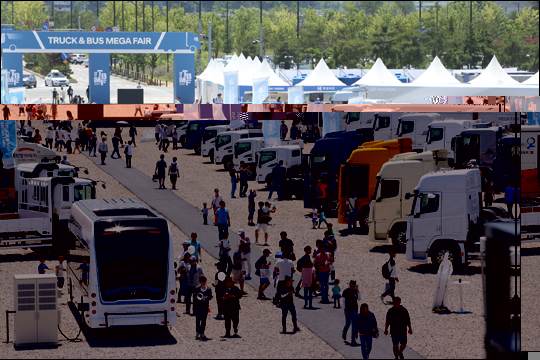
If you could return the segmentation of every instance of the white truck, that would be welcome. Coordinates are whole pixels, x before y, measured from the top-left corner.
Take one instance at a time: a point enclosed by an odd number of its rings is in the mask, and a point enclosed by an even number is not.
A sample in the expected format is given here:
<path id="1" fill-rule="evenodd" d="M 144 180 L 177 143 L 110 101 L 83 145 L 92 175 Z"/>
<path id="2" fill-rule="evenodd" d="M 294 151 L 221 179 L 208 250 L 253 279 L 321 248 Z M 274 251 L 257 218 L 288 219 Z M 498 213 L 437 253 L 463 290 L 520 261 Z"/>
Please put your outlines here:
<path id="1" fill-rule="evenodd" d="M 440 119 L 440 114 L 436 113 L 413 113 L 409 114 L 405 114 L 398 118 L 398 122 L 396 130 L 393 136 L 395 138 L 407 137 L 412 139 L 413 141 L 412 147 L 415 152 L 422 152 L 424 147 L 426 137 L 428 130 L 429 124 Z M 374 133 L 375 140 L 379 140 L 377 132 Z"/>
<path id="2" fill-rule="evenodd" d="M 377 177 L 377 184 L 373 200 L 370 205 L 369 222 L 369 238 L 371 242 L 383 244 L 391 243 L 397 248 L 405 249 L 407 241 L 406 236 L 408 216 L 410 212 L 413 200 L 411 196 L 421 177 L 431 171 L 435 171 L 448 167 L 447 156 L 447 151 L 443 149 L 418 153 L 411 152 L 396 155 L 388 162 L 383 165 Z"/>
<path id="3" fill-rule="evenodd" d="M 426 151 L 440 149 L 446 149 L 448 152 L 448 158 L 449 164 L 452 168 L 454 165 L 454 153 L 456 137 L 461 134 L 462 131 L 473 127 L 476 122 L 475 120 L 445 120 L 441 121 L 435 121 L 429 124 L 426 139 L 423 150 Z"/>
<path id="4" fill-rule="evenodd" d="M 71 177 L 43 177 L 39 178 L 21 178 L 20 180 L 16 212 L 1 214 L 0 229 L 1 239 L 0 248 L 25 248 L 54 247 L 59 250 L 65 249 L 67 238 L 67 223 L 70 213 L 70 209 L 73 203 L 80 200 L 95 199 L 95 182 L 91 180 Z"/>
<path id="5" fill-rule="evenodd" d="M 433 266 L 438 266 L 447 252 L 455 268 L 472 261 L 477 260 L 480 255 L 479 241 L 483 231 L 483 224 L 481 218 L 481 206 L 482 200 L 480 169 L 464 169 L 462 170 L 442 170 L 424 175 L 415 189 L 411 213 L 408 218 L 407 233 L 406 257 L 408 261 L 426 263 L 430 257 Z"/>
<path id="6" fill-rule="evenodd" d="M 214 164 L 215 152 L 215 145 L 216 137 L 223 132 L 230 131 L 230 125 L 217 125 L 215 126 L 209 126 L 204 130 L 203 135 L 201 146 L 201 155 L 204 157 L 210 157 L 210 161 Z"/>
<path id="7" fill-rule="evenodd" d="M 239 170 L 240 166 L 240 162 L 243 161 L 248 165 L 254 170 L 258 161 L 260 151 L 264 149 L 265 145 L 264 138 L 249 138 L 238 140 L 234 145 L 234 157 L 233 162 L 235 169 Z"/>
<path id="8" fill-rule="evenodd" d="M 260 129 L 247 129 L 243 130 L 228 131 L 224 132 L 217 135 L 215 139 L 214 158 L 214 164 L 218 165 L 222 164 L 226 170 L 230 166 L 228 165 L 233 163 L 234 153 L 234 144 L 241 139 L 254 138 L 261 138 L 263 135 Z"/>
<path id="9" fill-rule="evenodd" d="M 270 186 L 272 182 L 272 171 L 275 166 L 278 165 L 279 161 L 283 160 L 284 164 L 283 165 L 287 171 L 289 177 L 302 173 L 302 148 L 297 145 L 283 145 L 279 146 L 276 146 L 263 149 L 260 153 L 257 166 L 257 182 L 262 184 L 265 183 Z"/>
<path id="10" fill-rule="evenodd" d="M 53 162 L 48 163 L 24 163 L 17 166 L 15 170 L 15 191 L 18 192 L 22 177 L 26 179 L 32 178 L 41 178 L 64 177 L 78 178 L 78 168 L 71 165 L 58 164 Z M 88 174 L 87 170 L 83 171 Z"/>
<path id="11" fill-rule="evenodd" d="M 17 139 L 17 147 L 13 153 L 13 157 L 15 164 L 31 163 L 35 163 L 47 160 L 51 161 L 59 157 L 55 151 L 43 146 L 43 145 L 37 143 L 24 141 L 24 138 L 19 136 Z M 42 134 L 43 138 L 46 134 Z"/>

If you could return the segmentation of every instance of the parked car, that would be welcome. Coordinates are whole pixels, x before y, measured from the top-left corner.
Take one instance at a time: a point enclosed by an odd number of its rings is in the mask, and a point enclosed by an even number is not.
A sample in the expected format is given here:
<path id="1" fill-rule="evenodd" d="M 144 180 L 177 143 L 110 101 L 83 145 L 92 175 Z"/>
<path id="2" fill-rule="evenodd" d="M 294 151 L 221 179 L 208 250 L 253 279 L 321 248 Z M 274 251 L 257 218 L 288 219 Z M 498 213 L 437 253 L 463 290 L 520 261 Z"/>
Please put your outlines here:
<path id="1" fill-rule="evenodd" d="M 80 64 L 84 62 L 87 58 L 85 54 L 74 54 L 71 56 L 71 60 L 73 64 Z"/>
<path id="2" fill-rule="evenodd" d="M 51 70 L 51 72 L 45 78 L 44 83 L 45 81 L 45 86 L 67 86 L 69 85 L 69 81 L 66 76 L 65 76 L 57 70 Z"/>
<path id="3" fill-rule="evenodd" d="M 89 66 L 89 61 L 90 60 L 86 59 L 83 61 L 83 65 L 88 68 Z"/>
<path id="4" fill-rule="evenodd" d="M 37 81 L 36 78 L 33 74 L 23 73 L 23 86 L 24 86 L 28 88 L 34 87 L 34 89 L 37 85 Z"/>

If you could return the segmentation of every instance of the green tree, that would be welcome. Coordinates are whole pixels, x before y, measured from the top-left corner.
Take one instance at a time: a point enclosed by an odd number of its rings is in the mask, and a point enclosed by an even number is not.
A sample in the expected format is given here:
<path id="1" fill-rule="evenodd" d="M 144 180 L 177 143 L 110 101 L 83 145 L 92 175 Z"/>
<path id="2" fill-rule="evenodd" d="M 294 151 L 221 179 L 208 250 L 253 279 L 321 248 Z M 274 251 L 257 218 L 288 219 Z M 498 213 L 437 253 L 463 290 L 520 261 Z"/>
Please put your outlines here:
<path id="1" fill-rule="evenodd" d="M 45 1 L 18 1 L 14 2 L 15 24 L 15 30 L 34 30 L 32 29 L 40 30 L 44 22 L 48 20 L 48 15 L 50 12 L 50 7 L 45 5 Z M 28 21 L 30 25 L 21 25 L 21 21 Z"/>

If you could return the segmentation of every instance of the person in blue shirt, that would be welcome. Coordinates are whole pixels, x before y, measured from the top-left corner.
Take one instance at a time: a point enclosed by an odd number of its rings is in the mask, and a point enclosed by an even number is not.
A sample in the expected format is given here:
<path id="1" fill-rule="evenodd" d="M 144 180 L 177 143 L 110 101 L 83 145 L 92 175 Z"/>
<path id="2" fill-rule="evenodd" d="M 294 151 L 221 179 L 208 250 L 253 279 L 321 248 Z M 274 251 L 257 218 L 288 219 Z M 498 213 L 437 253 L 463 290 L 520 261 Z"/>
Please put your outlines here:
<path id="1" fill-rule="evenodd" d="M 88 287 L 89 267 L 88 263 L 88 259 L 84 258 L 82 260 L 83 263 L 79 265 L 80 266 L 76 269 L 74 270 L 82 270 L 82 276 L 80 281 L 78 282 L 82 285 L 84 285 Z"/>
<path id="2" fill-rule="evenodd" d="M 198 263 L 202 263 L 202 253 L 201 246 L 200 242 L 197 241 L 198 234 L 194 232 L 191 235 L 191 241 L 189 244 L 189 246 L 193 246 L 195 249 L 195 253 L 190 255 L 195 257 Z"/>
<path id="3" fill-rule="evenodd" d="M 228 229 L 231 225 L 230 221 L 229 210 L 225 208 L 226 205 L 224 201 L 220 201 L 220 208 L 216 210 L 216 214 L 218 217 L 218 223 L 219 239 L 221 242 L 222 238 L 222 233 L 227 232 L 228 234 Z"/>
<path id="4" fill-rule="evenodd" d="M 45 257 L 40 257 L 40 265 L 38 267 L 38 273 L 41 274 L 45 274 L 46 269 L 47 270 L 51 271 L 54 269 L 49 269 L 47 265 L 45 263 Z"/>
<path id="5" fill-rule="evenodd" d="M 321 104 L 320 100 L 318 97 L 317 100 L 316 99 L 315 104 Z"/>
<path id="6" fill-rule="evenodd" d="M 513 218 L 513 208 L 515 204 L 516 203 L 520 202 L 520 188 L 517 189 L 517 200 L 516 197 L 516 191 L 514 187 L 508 186 L 505 190 L 505 201 L 508 211 L 510 218 Z"/>
<path id="7" fill-rule="evenodd" d="M 281 189 L 283 178 L 285 174 L 286 170 L 283 166 L 284 163 L 283 160 L 280 160 L 278 165 L 276 165 L 272 171 L 272 183 L 270 191 L 268 198 L 268 200 L 271 200 L 274 191 L 276 188 L 278 195 L 278 201 L 281 201 L 282 197 L 281 196 Z"/>
<path id="8" fill-rule="evenodd" d="M 281 122 L 281 128 L 280 126 L 281 138 L 283 140 L 285 140 L 286 136 L 288 132 L 288 128 L 283 119 Z"/>

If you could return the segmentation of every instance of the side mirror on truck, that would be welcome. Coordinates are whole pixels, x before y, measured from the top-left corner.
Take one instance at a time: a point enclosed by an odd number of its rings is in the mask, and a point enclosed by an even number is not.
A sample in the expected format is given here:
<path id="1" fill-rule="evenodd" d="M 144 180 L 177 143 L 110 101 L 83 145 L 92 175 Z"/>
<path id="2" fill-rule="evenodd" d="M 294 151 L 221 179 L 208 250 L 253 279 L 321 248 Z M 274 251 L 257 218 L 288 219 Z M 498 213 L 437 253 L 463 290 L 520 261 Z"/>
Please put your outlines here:
<path id="1" fill-rule="evenodd" d="M 420 218 L 421 214 L 422 213 L 418 213 L 414 215 L 414 218 Z"/>
<path id="2" fill-rule="evenodd" d="M 410 193 L 406 193 L 405 195 L 405 199 L 408 200 L 411 198 L 411 194 Z"/>

